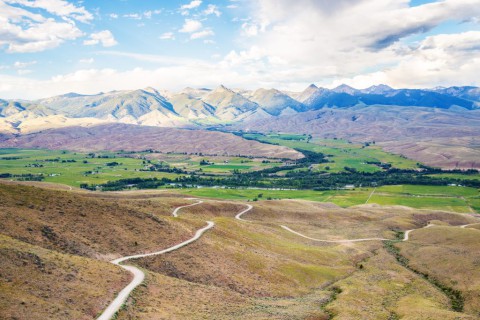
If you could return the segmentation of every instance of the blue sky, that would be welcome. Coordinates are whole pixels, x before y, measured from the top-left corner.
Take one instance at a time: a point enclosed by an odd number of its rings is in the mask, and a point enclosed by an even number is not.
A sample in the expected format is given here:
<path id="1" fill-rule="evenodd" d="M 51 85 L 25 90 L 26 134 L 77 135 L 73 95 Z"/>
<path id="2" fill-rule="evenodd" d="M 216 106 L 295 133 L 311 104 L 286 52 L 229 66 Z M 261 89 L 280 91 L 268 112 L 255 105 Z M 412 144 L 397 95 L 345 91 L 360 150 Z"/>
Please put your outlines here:
<path id="1" fill-rule="evenodd" d="M 289 90 L 300 90 L 312 83 L 330 87 L 345 83 L 358 87 L 382 83 L 397 87 L 424 87 L 456 85 L 480 85 L 480 0 L 445 0 L 439 1 L 409 0 L 295 0 L 154 1 L 114 0 L 109 1 L 25 0 L 0 0 L 0 98 L 20 98 L 31 99 L 69 92 L 91 93 L 152 86 L 158 89 L 177 90 L 187 86 L 214 87 L 220 84 L 244 88 L 273 87 Z"/>

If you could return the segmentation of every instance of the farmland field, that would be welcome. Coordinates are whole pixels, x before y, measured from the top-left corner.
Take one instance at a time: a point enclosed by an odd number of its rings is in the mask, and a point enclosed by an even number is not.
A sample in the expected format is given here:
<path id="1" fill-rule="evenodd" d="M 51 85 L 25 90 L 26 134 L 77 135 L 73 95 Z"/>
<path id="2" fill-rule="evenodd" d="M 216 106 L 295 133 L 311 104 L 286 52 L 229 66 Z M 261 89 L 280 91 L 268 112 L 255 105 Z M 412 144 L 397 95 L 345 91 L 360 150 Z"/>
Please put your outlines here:
<path id="1" fill-rule="evenodd" d="M 244 171 L 253 171 L 280 165 L 281 162 L 259 158 L 251 159 L 235 157 L 222 157 L 194 155 L 147 153 L 122 153 L 106 152 L 88 153 L 48 150 L 0 149 L 0 174 L 24 175 L 29 174 L 37 175 L 41 174 L 45 177 L 43 181 L 64 184 L 71 186 L 78 187 L 82 184 L 100 184 L 121 179 L 136 178 L 174 178 L 183 176 L 187 173 L 158 172 L 149 170 L 149 165 L 162 163 L 171 168 L 175 168 L 189 172 L 202 172 L 216 174 L 225 174 L 230 175 L 233 170 Z M 202 160 L 208 161 L 209 165 L 199 165 Z"/>
<path id="2" fill-rule="evenodd" d="M 307 136 L 284 134 L 244 134 L 243 137 L 256 140 L 263 142 L 286 146 L 291 148 L 307 150 L 325 154 L 331 162 L 320 164 L 316 166 L 316 170 L 327 170 L 330 172 L 340 172 L 345 171 L 345 167 L 350 167 L 362 172 L 373 172 L 382 170 L 379 166 L 371 163 L 379 163 L 390 164 L 393 168 L 406 169 L 414 169 L 418 168 L 417 162 L 397 155 L 386 152 L 372 142 L 367 144 L 357 144 L 341 139 L 323 139 L 315 138 L 307 140 Z"/>
<path id="3" fill-rule="evenodd" d="M 203 188 L 181 189 L 177 189 L 178 192 L 194 196 L 221 199 L 240 200 L 285 199 L 298 199 L 322 202 L 331 202 L 342 207 L 347 207 L 364 204 L 395 205 L 406 206 L 421 209 L 434 209 L 464 213 L 479 212 L 480 198 L 480 194 L 478 190 L 473 188 L 459 187 L 418 186 L 412 185 L 401 185 L 399 186 L 385 186 L 377 188 L 357 188 L 353 190 L 331 190 L 325 191 L 303 190 L 286 190 L 252 189 Z"/>

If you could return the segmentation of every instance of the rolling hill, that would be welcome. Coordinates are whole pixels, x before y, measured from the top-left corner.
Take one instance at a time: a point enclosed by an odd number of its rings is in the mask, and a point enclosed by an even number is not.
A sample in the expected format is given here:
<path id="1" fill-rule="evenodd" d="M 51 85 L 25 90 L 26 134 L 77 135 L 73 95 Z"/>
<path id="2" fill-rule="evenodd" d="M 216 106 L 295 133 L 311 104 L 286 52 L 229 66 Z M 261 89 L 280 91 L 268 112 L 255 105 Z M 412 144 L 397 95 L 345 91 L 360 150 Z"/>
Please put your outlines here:
<path id="1" fill-rule="evenodd" d="M 303 157 L 301 153 L 286 147 L 271 145 L 241 138 L 231 134 L 201 130 L 193 130 L 130 125 L 124 124 L 105 124 L 91 127 L 72 127 L 46 130 L 21 136 L 4 135 L 0 140 L 0 147 L 31 148 L 43 148 L 55 150 L 92 151 L 142 151 L 151 149 L 165 153 L 169 152 L 214 155 L 237 155 L 258 156 L 276 158 L 286 158 L 297 159 Z"/>
<path id="2" fill-rule="evenodd" d="M 189 238 L 207 219 L 215 222 L 215 227 L 196 242 L 179 250 L 164 255 L 135 259 L 129 263 L 142 268 L 146 275 L 145 282 L 137 288 L 115 319 L 331 319 L 332 314 L 345 319 L 393 319 L 400 316 L 411 319 L 475 319 L 479 311 L 478 260 L 478 229 L 462 229 L 457 226 L 479 221 L 470 216 L 442 211 L 420 210 L 397 206 L 383 207 L 371 204 L 343 209 L 332 204 L 297 200 L 257 201 L 241 222 L 233 217 L 245 207 L 246 202 L 216 201 L 206 199 L 199 205 L 182 209 L 178 218 L 171 217 L 173 209 L 193 202 L 180 195 L 161 191 L 116 193 L 105 193 L 49 190 L 0 182 L 0 319 L 91 319 L 97 317 L 130 280 L 130 275 L 107 261 L 123 256 L 163 249 Z M 303 238 L 282 229 L 280 224 L 316 238 L 338 239 L 379 236 L 391 239 L 400 231 L 424 226 L 429 220 L 439 226 L 414 231 L 409 242 L 393 243 L 410 261 L 406 266 L 399 263 L 381 241 L 350 243 L 323 243 Z M 408 268 L 434 276 L 440 284 L 459 291 L 464 299 L 463 310 L 453 312 L 450 298 L 431 281 Z M 447 264 L 434 263 L 440 259 L 451 261 Z"/>

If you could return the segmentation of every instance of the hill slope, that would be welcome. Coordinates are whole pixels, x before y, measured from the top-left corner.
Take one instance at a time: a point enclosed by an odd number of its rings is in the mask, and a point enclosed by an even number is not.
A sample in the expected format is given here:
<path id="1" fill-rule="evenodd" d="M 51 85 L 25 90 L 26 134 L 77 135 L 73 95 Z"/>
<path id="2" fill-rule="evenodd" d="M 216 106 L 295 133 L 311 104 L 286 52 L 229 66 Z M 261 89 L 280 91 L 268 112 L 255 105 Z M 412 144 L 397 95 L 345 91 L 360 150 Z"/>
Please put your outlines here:
<path id="1" fill-rule="evenodd" d="M 152 127 L 121 124 L 108 124 L 90 127 L 73 127 L 58 129 L 53 129 L 21 136 L 4 136 L 0 142 L 0 147 L 35 148 L 43 148 L 56 150 L 91 151 L 100 151 L 104 150 L 113 151 L 142 151 L 151 149 L 163 152 L 216 154 L 221 155 L 243 155 L 279 158 L 302 158 L 302 154 L 294 150 L 284 147 L 265 144 L 241 138 L 231 134 L 210 131 Z"/>

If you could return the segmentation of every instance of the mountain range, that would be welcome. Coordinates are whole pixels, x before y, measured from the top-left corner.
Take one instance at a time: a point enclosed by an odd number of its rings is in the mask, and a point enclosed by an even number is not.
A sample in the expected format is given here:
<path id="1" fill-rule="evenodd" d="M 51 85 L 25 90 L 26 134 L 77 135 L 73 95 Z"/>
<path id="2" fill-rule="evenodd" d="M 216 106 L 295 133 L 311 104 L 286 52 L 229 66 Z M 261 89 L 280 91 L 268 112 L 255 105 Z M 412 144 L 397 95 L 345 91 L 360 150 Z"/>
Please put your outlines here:
<path id="1" fill-rule="evenodd" d="M 160 91 L 150 88 L 140 90 L 118 91 L 88 95 L 73 93 L 32 101 L 18 100 L 0 100 L 0 133 L 20 133 L 36 131 L 48 128 L 72 126 L 88 126 L 97 124 L 114 122 L 165 127 L 196 127 L 206 125 L 241 123 L 271 119 L 331 108 L 339 109 L 380 105 L 387 106 L 422 107 L 441 109 L 460 108 L 464 110 L 480 109 L 480 87 L 459 87 L 424 89 L 394 89 L 385 85 L 374 86 L 361 90 L 345 85 L 341 85 L 333 89 L 320 88 L 312 84 L 301 92 L 290 92 L 271 89 L 244 90 L 227 88 L 222 85 L 212 90 L 204 88 L 197 89 L 187 88 L 179 92 Z"/>

